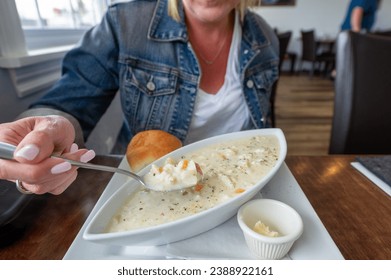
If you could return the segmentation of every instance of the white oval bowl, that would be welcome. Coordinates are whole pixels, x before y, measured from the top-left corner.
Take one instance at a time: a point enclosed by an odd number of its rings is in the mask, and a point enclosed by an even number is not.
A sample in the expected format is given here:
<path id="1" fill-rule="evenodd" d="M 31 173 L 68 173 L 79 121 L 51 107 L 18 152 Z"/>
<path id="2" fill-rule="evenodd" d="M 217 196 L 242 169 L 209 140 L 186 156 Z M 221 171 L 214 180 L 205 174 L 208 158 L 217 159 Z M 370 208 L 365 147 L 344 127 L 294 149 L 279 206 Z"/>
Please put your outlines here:
<path id="1" fill-rule="evenodd" d="M 256 199 L 246 203 L 240 207 L 237 216 L 238 223 L 242 230 L 247 244 L 250 250 L 259 259 L 281 259 L 288 253 L 294 243 L 301 235 L 303 231 L 303 222 L 299 214 L 290 206 L 282 202 L 271 199 Z M 280 236 L 274 237 L 269 237 L 255 232 L 253 228 L 258 221 L 261 221 L 280 233 Z"/>
<path id="2" fill-rule="evenodd" d="M 132 193 L 138 189 L 139 183 L 133 180 L 129 180 L 118 189 L 104 204 L 93 217 L 87 226 L 83 234 L 83 238 L 90 241 L 107 244 L 123 246 L 132 245 L 161 245 L 182 240 L 204 232 L 217 226 L 234 216 L 241 205 L 249 200 L 268 183 L 281 166 L 285 159 L 287 151 L 287 146 L 285 137 L 282 131 L 277 128 L 272 128 L 268 129 L 260 129 L 237 132 L 221 135 L 196 142 L 178 149 L 154 162 L 157 165 L 163 165 L 167 157 L 175 158 L 179 158 L 184 155 L 209 145 L 242 138 L 260 135 L 273 135 L 277 137 L 280 148 L 277 162 L 273 168 L 255 185 L 239 195 L 224 202 L 214 207 L 190 216 L 167 223 L 154 226 L 121 232 L 105 233 L 104 231 L 111 219 Z M 138 173 L 142 176 L 145 175 L 150 169 L 150 164 Z"/>

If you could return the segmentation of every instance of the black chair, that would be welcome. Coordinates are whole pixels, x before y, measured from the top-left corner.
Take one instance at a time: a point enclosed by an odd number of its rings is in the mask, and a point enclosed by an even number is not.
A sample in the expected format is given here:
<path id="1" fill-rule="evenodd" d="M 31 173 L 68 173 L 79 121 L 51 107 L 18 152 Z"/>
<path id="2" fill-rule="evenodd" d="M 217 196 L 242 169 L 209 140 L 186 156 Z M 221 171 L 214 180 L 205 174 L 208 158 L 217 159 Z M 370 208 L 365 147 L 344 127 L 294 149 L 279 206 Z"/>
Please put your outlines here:
<path id="1" fill-rule="evenodd" d="M 381 31 L 376 31 L 371 34 L 382 36 L 390 36 L 391 38 L 391 30 L 385 30 Z"/>
<path id="2" fill-rule="evenodd" d="M 277 35 L 279 42 L 279 56 L 280 60 L 279 65 L 279 69 L 283 68 L 282 67 L 282 65 L 286 56 L 288 47 L 292 34 L 291 30 L 286 32 L 282 33 L 278 33 Z"/>
<path id="3" fill-rule="evenodd" d="M 281 76 L 281 70 L 285 57 L 292 33 L 292 32 L 288 31 L 288 32 L 281 33 L 277 34 L 277 35 L 279 42 L 279 72 Z M 275 100 L 277 92 L 278 80 L 273 84 L 270 100 L 271 106 L 271 122 L 273 127 L 275 127 Z"/>
<path id="4" fill-rule="evenodd" d="M 347 32 L 342 32 L 339 36 L 337 42 L 337 58 L 335 88 L 334 112 L 329 150 L 329 154 L 391 154 L 391 38 L 376 35 Z"/>
<path id="5" fill-rule="evenodd" d="M 304 70 L 303 69 L 303 62 L 311 62 L 310 76 L 313 76 L 316 68 L 321 69 L 324 63 L 324 69 L 323 71 L 325 75 L 333 68 L 335 59 L 335 55 L 333 51 L 327 50 L 329 51 L 323 51 L 319 52 L 318 46 L 315 35 L 315 30 L 302 31 L 301 30 L 302 49 L 301 62 L 300 67 L 300 71 Z"/>

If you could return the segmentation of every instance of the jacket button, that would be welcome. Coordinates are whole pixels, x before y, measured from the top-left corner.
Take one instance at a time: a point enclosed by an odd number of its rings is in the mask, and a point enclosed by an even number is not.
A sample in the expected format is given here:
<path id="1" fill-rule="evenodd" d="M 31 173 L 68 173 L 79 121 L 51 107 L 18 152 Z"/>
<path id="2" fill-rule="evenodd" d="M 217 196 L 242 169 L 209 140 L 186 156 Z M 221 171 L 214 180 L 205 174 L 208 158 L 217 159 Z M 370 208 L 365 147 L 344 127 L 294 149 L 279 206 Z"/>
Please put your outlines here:
<path id="1" fill-rule="evenodd" d="M 255 83 L 251 80 L 248 80 L 246 84 L 248 88 L 253 88 L 254 84 Z"/>
<path id="2" fill-rule="evenodd" d="M 149 91 L 154 91 L 156 87 L 155 88 L 155 84 L 151 81 L 149 81 L 146 86 Z"/>

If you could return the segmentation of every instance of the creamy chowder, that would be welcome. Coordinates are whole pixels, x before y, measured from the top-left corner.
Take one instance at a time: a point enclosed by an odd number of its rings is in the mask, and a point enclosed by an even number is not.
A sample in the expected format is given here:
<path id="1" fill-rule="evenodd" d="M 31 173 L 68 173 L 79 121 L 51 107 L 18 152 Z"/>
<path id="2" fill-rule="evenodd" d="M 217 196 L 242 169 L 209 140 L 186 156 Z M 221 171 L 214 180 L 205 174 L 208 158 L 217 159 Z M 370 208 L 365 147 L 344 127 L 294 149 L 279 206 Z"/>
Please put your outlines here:
<path id="1" fill-rule="evenodd" d="M 260 181 L 277 163 L 280 148 L 277 137 L 272 135 L 265 136 L 253 136 L 211 145 L 185 155 L 181 159 L 191 160 L 199 164 L 203 174 L 203 179 L 195 187 L 168 192 L 151 191 L 141 187 L 129 197 L 128 201 L 123 205 L 112 219 L 107 228 L 107 232 L 118 232 L 157 225 L 180 219 L 211 208 L 243 193 Z"/>
<path id="2" fill-rule="evenodd" d="M 145 175 L 144 178 L 145 183 L 147 184 L 149 189 L 157 191 L 170 191 L 182 189 L 190 187 L 196 186 L 202 178 L 202 172 L 198 164 L 192 160 L 183 159 L 178 162 L 171 158 L 167 158 L 163 166 L 158 166 L 153 163 L 150 172 Z"/>

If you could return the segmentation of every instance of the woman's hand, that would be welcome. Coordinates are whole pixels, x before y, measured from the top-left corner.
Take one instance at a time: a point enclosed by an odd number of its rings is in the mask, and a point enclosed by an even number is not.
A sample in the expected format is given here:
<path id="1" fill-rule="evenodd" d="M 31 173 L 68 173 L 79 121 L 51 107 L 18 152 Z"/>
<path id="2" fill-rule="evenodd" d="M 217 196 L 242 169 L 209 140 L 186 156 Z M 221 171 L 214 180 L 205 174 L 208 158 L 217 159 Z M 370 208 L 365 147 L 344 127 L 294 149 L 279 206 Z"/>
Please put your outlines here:
<path id="1" fill-rule="evenodd" d="M 31 117 L 22 119 L 9 123 L 0 124 L 0 141 L 18 146 L 14 154 L 15 161 L 5 160 L 0 160 L 0 178 L 11 180 L 18 180 L 22 182 L 24 188 L 36 194 L 50 193 L 55 194 L 61 194 L 77 178 L 77 168 L 72 166 L 67 162 L 61 159 L 49 157 L 54 154 L 59 155 L 74 160 L 79 160 L 85 162 L 89 161 L 96 155 L 92 150 L 80 149 L 74 144 L 75 132 L 73 126 L 66 118 L 58 116 L 47 116 L 43 117 Z"/>

